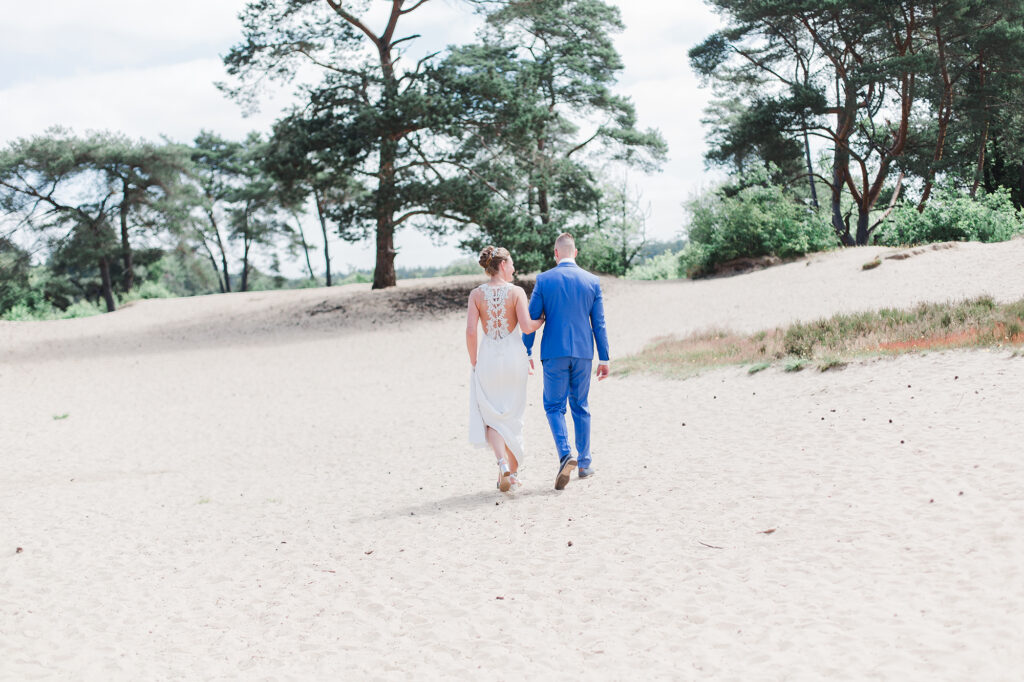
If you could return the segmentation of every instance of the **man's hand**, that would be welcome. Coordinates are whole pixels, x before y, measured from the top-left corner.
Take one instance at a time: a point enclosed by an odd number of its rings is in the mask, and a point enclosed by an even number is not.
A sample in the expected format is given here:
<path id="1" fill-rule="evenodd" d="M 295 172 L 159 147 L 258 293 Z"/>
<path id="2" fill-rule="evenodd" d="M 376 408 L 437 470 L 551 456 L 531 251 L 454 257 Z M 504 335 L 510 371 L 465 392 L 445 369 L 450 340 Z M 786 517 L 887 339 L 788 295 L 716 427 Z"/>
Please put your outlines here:
<path id="1" fill-rule="evenodd" d="M 601 381 L 609 377 L 610 373 L 610 365 L 606 364 L 599 364 L 596 373 L 598 381 Z"/>

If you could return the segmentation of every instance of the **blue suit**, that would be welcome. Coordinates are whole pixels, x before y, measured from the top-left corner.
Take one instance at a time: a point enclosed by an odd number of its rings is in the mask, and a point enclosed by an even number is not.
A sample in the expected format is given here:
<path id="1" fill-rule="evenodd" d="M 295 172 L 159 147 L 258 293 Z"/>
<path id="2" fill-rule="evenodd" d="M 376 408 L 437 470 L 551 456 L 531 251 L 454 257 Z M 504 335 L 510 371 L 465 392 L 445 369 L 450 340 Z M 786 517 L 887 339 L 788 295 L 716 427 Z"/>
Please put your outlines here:
<path id="1" fill-rule="evenodd" d="M 588 398 L 595 341 L 599 360 L 605 362 L 610 360 L 602 296 L 598 278 L 569 261 L 562 261 L 557 267 L 539 274 L 529 303 L 529 311 L 532 319 L 546 317 L 540 351 L 544 380 L 544 408 L 561 462 L 571 457 L 565 418 L 567 400 L 573 416 L 575 441 L 579 467 L 590 467 L 590 417 Z M 535 334 L 524 334 L 523 338 L 528 354 L 532 356 Z"/>

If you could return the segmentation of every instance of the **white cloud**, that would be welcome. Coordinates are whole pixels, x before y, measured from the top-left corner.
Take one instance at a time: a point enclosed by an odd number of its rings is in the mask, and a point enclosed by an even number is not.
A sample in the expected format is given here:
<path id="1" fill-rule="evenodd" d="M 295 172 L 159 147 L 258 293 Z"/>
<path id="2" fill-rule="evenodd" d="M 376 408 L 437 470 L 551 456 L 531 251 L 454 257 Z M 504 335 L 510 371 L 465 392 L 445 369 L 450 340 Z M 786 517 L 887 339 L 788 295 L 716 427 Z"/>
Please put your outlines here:
<path id="1" fill-rule="evenodd" d="M 277 114 L 268 106 L 263 113 L 251 119 L 243 119 L 236 104 L 227 100 L 214 86 L 214 81 L 223 77 L 221 62 L 215 58 L 197 60 L 146 68 L 112 70 L 97 74 L 38 80 L 13 86 L 0 91 L 0 128 L 8 139 L 34 135 L 53 125 L 69 127 L 78 132 L 89 130 L 119 130 L 130 136 L 154 139 L 164 134 L 178 141 L 190 141 L 201 128 L 213 129 L 229 137 L 239 137 L 249 130 L 266 128 Z"/>

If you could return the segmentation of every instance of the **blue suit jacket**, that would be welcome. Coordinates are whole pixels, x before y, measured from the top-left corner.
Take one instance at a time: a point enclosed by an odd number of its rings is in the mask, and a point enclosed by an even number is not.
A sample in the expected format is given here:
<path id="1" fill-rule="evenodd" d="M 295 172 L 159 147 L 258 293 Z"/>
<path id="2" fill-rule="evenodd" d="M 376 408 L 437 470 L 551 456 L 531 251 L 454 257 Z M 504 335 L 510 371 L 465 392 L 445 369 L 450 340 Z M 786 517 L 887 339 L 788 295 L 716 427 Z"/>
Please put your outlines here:
<path id="1" fill-rule="evenodd" d="M 600 361 L 609 361 L 609 348 L 605 323 L 602 295 L 598 277 L 582 269 L 572 262 L 563 262 L 554 268 L 538 275 L 529 304 L 529 313 L 533 319 L 538 319 L 543 313 L 546 317 L 540 352 L 541 360 L 562 357 L 593 359 L 595 340 Z M 528 354 L 532 355 L 535 334 L 524 334 L 523 338 Z"/>

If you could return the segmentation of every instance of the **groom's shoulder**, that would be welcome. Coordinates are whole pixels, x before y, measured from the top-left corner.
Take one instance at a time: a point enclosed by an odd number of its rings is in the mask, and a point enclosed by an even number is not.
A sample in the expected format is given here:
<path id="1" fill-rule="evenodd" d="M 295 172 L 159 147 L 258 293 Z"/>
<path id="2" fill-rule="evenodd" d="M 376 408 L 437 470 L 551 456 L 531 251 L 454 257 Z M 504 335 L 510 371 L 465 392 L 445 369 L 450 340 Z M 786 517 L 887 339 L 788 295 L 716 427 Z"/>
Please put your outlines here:
<path id="1" fill-rule="evenodd" d="M 580 278 L 593 285 L 599 284 L 599 276 L 589 271 L 585 270 L 581 268 L 577 268 Z"/>
<path id="2" fill-rule="evenodd" d="M 556 267 L 538 273 L 535 279 L 538 281 L 558 276 L 558 268 Z"/>

